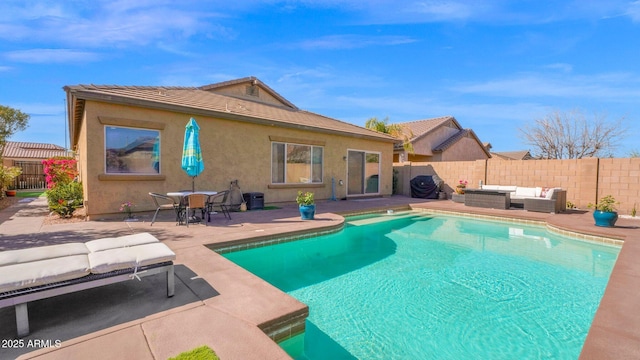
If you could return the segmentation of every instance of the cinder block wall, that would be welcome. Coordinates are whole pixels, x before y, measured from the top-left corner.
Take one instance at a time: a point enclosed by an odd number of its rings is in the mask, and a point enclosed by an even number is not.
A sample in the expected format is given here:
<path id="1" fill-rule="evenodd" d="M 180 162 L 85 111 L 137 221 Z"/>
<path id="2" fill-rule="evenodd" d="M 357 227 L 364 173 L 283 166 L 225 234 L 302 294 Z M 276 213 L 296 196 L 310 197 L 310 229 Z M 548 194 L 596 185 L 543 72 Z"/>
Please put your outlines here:
<path id="1" fill-rule="evenodd" d="M 410 196 L 409 180 L 418 175 L 437 175 L 445 181 L 444 190 L 450 195 L 460 180 L 467 180 L 469 188 L 478 188 L 480 181 L 485 184 L 510 185 L 533 187 L 561 187 L 567 190 L 567 199 L 579 208 L 587 208 L 588 203 L 595 203 L 596 199 L 610 194 L 619 201 L 618 210 L 620 214 L 630 214 L 634 206 L 640 211 L 640 158 L 613 158 L 603 159 L 593 158 L 562 160 L 502 160 L 493 158 L 486 160 L 419 163 L 411 162 L 393 164 L 398 173 L 398 193 Z"/>

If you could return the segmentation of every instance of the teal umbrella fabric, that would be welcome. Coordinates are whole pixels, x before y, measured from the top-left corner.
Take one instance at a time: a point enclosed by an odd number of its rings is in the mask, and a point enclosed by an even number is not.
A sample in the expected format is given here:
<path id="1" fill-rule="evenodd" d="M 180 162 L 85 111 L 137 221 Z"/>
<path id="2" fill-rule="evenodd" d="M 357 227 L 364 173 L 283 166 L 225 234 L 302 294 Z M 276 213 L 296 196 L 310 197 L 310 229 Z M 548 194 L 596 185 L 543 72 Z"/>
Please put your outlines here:
<path id="1" fill-rule="evenodd" d="M 192 191 L 195 191 L 195 179 L 204 169 L 204 165 L 199 139 L 199 127 L 194 118 L 191 118 L 186 126 L 183 149 L 182 162 L 182 168 L 188 176 L 192 177 Z"/>

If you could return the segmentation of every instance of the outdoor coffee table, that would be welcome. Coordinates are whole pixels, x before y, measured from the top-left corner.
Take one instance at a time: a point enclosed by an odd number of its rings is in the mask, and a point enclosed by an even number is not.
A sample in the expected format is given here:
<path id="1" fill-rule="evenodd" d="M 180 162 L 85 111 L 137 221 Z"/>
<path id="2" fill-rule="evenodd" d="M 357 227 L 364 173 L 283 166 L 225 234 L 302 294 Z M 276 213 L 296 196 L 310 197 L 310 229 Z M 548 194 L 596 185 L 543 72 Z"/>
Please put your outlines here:
<path id="1" fill-rule="evenodd" d="M 465 195 L 464 200 L 465 206 L 466 206 L 501 209 L 509 209 L 511 205 L 510 198 L 510 191 L 478 189 L 465 189 Z"/>

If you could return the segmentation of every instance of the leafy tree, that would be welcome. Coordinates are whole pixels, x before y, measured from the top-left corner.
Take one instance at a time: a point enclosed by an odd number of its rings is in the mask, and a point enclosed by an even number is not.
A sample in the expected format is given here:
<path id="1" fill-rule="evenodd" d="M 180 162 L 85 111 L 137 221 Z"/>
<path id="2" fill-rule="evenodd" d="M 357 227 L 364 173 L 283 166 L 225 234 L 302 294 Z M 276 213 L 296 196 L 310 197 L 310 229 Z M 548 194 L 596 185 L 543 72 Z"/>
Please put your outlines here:
<path id="1" fill-rule="evenodd" d="M 30 118 L 30 115 L 24 113 L 19 110 L 6 106 L 0 105 L 0 149 L 3 149 L 7 139 L 11 136 L 18 131 L 25 130 L 28 125 L 28 122 Z M 1 151 L 0 156 L 1 158 Z"/>
<path id="2" fill-rule="evenodd" d="M 365 127 L 372 130 L 383 133 L 388 134 L 403 141 L 403 146 L 405 150 L 410 153 L 414 153 L 414 150 L 410 140 L 413 134 L 409 128 L 405 128 L 398 124 L 388 124 L 388 117 L 382 120 L 378 120 L 376 116 L 366 120 Z"/>
<path id="3" fill-rule="evenodd" d="M 539 119 L 535 119 L 532 124 L 525 125 L 520 131 L 522 136 L 533 149 L 534 157 L 545 159 L 578 159 L 586 157 L 612 157 L 615 149 L 626 131 L 623 125 L 623 118 L 613 122 L 608 122 L 606 116 L 596 114 L 591 118 L 587 118 L 579 109 L 568 112 L 556 110 Z"/>

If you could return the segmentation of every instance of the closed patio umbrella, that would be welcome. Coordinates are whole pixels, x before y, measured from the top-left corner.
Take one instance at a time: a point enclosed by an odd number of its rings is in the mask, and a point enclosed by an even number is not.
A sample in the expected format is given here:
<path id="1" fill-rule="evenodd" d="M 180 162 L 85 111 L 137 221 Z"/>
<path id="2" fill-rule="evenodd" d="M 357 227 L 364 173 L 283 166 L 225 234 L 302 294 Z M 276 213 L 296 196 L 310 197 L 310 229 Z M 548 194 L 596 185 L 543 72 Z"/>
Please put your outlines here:
<path id="1" fill-rule="evenodd" d="M 199 175 L 204 170 L 204 166 L 199 139 L 199 127 L 194 118 L 192 117 L 186 126 L 183 149 L 182 162 L 182 169 L 186 172 L 188 176 L 192 177 L 192 191 L 195 191 L 195 177 Z"/>

